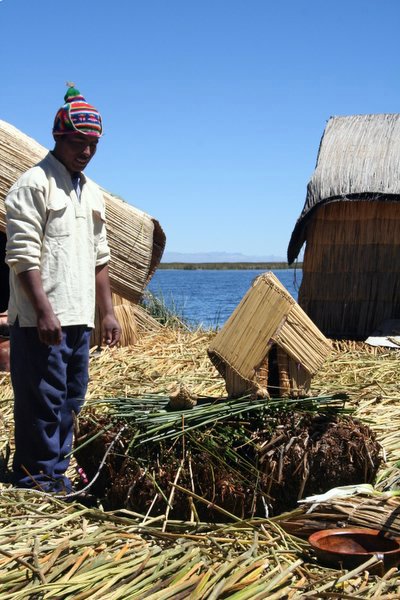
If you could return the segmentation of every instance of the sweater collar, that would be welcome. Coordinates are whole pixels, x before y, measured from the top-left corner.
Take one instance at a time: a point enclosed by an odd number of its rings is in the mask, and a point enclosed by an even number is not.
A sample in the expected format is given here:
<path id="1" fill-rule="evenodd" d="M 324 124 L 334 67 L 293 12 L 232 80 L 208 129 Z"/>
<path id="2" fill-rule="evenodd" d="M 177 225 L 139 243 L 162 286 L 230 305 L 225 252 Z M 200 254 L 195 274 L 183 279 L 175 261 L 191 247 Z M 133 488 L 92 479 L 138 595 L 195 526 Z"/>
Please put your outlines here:
<path id="1" fill-rule="evenodd" d="M 63 164 L 55 157 L 50 150 L 44 159 L 44 161 L 48 162 L 52 169 L 56 171 L 60 176 L 64 178 L 71 183 L 73 177 Z M 86 177 L 83 172 L 80 172 L 79 175 L 81 183 L 81 187 L 86 181 Z"/>

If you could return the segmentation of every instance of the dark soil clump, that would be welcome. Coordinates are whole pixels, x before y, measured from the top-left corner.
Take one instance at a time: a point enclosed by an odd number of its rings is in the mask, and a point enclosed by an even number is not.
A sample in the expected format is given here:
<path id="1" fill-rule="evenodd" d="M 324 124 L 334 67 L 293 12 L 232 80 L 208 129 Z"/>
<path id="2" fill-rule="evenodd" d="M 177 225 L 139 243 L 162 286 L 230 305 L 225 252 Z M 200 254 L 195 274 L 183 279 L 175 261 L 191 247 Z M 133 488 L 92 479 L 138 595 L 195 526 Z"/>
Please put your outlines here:
<path id="1" fill-rule="evenodd" d="M 373 432 L 365 425 L 353 418 L 330 414 L 284 411 L 262 422 L 253 416 L 247 420 L 224 422 L 209 429 L 198 429 L 195 435 L 170 441 L 134 443 L 135 430 L 126 427 L 109 455 L 103 468 L 90 490 L 102 499 L 104 508 L 111 510 L 127 508 L 143 515 L 155 516 L 165 514 L 168 506 L 168 518 L 181 520 L 220 521 L 229 517 L 216 507 L 242 518 L 280 514 L 296 507 L 299 499 L 328 490 L 337 486 L 373 482 L 381 461 L 380 447 Z M 100 432 L 111 424 L 106 416 L 93 414 L 88 418 L 81 418 L 78 445 L 97 434 L 96 438 L 77 451 L 77 459 L 90 480 L 95 476 L 108 447 L 122 427 L 122 423 L 115 422 L 107 431 Z M 186 491 L 173 487 L 174 482 Z"/>

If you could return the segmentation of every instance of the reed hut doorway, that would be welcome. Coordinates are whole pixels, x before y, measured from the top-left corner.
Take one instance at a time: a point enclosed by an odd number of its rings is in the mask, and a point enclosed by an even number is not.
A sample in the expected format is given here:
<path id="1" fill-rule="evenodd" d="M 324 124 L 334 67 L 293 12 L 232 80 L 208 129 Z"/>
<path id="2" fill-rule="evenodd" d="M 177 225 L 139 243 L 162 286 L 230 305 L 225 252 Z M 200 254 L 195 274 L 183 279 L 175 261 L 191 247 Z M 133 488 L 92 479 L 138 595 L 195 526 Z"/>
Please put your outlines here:
<path id="1" fill-rule="evenodd" d="M 6 234 L 0 230 L 0 314 L 6 311 L 8 306 L 9 296 L 10 291 L 9 288 L 9 268 L 5 262 L 6 246 Z"/>
<path id="2" fill-rule="evenodd" d="M 386 321 L 394 322 L 400 319 L 400 114 L 379 114 L 333 117 L 329 120 L 320 144 L 316 168 L 307 188 L 307 195 L 303 210 L 293 230 L 288 249 L 288 264 L 293 263 L 305 242 L 302 280 L 298 300 L 301 307 L 325 335 L 332 338 L 365 339 L 372 334 Z"/>

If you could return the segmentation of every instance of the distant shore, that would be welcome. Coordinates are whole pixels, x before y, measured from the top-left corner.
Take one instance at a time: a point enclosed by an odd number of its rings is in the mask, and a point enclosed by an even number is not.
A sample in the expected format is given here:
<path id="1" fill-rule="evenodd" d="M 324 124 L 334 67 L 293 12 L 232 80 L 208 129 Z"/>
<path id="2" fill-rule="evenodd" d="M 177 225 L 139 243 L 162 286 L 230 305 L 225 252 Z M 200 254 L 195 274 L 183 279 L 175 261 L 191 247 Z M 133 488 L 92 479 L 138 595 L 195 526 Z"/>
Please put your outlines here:
<path id="1" fill-rule="evenodd" d="M 289 267 L 288 263 L 280 262 L 270 262 L 266 263 L 260 262 L 232 262 L 200 263 L 172 262 L 159 263 L 159 269 L 194 270 L 277 270 L 293 268 L 302 269 L 302 263 L 297 263 L 295 267 Z"/>

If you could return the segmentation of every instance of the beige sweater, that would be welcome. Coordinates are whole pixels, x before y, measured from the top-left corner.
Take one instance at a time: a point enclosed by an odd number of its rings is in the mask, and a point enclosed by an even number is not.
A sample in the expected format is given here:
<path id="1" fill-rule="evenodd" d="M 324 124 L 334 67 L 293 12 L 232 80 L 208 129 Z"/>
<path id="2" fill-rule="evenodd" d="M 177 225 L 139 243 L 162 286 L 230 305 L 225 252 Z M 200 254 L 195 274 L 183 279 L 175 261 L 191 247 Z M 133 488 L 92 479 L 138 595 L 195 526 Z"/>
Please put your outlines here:
<path id="1" fill-rule="evenodd" d="M 17 317 L 21 327 L 37 326 L 36 314 L 19 281 L 18 274 L 26 270 L 40 269 L 44 290 L 62 326 L 81 324 L 94 327 L 95 295 L 95 267 L 109 262 L 109 250 L 106 238 L 104 202 L 103 195 L 96 184 L 81 175 L 81 194 L 79 202 L 69 172 L 52 154 L 48 154 L 42 161 L 22 175 L 9 192 L 5 200 L 7 224 L 7 246 L 6 261 L 10 268 L 10 288 L 9 321 L 12 325 Z"/>

